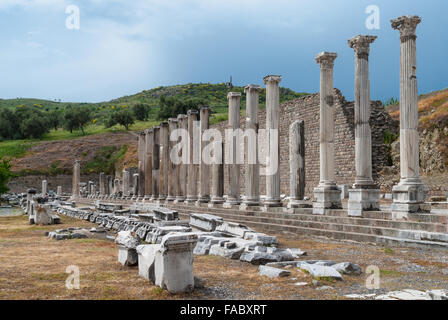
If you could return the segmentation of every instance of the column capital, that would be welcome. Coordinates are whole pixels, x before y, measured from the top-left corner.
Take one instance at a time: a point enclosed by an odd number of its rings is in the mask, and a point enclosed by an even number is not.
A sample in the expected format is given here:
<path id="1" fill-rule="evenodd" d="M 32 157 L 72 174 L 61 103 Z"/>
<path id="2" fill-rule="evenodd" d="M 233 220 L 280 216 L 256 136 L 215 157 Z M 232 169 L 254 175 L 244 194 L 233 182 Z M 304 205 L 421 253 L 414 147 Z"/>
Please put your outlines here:
<path id="1" fill-rule="evenodd" d="M 147 129 L 144 131 L 146 135 L 147 135 L 153 132 L 153 128 L 148 128 L 150 129 Z"/>
<path id="2" fill-rule="evenodd" d="M 196 110 L 188 110 L 187 112 L 187 116 L 196 115 L 198 114 L 198 111 Z"/>
<path id="3" fill-rule="evenodd" d="M 239 92 L 229 92 L 227 96 L 227 99 L 235 98 L 239 98 L 243 95 Z"/>
<path id="4" fill-rule="evenodd" d="M 264 84 L 266 84 L 270 82 L 275 82 L 280 83 L 282 79 L 281 75 L 268 75 L 263 78 L 264 82 Z"/>
<path id="5" fill-rule="evenodd" d="M 153 128 L 154 132 L 155 130 L 159 130 L 160 128 L 160 126 L 159 125 L 153 126 L 152 130 Z"/>
<path id="6" fill-rule="evenodd" d="M 257 92 L 261 92 L 262 90 L 261 86 L 252 84 L 247 85 L 244 89 L 244 91 L 247 95 L 247 93 L 252 91 L 253 93 L 253 91 Z"/>
<path id="7" fill-rule="evenodd" d="M 74 160 L 74 164 L 80 164 L 81 162 L 81 160 Z"/>
<path id="8" fill-rule="evenodd" d="M 167 121 L 163 121 L 159 124 L 160 128 L 165 127 L 169 126 L 168 125 L 168 122 Z"/>
<path id="9" fill-rule="evenodd" d="M 139 132 L 138 133 L 139 136 L 144 136 L 145 135 L 145 131 L 141 131 Z"/>
<path id="10" fill-rule="evenodd" d="M 176 118 L 169 118 L 168 121 L 168 123 L 177 123 L 178 121 L 178 119 Z"/>
<path id="11" fill-rule="evenodd" d="M 348 44 L 350 48 L 353 48 L 358 57 L 358 58 L 363 59 L 361 58 L 368 60 L 368 58 L 370 51 L 370 44 L 374 42 L 377 38 L 377 36 L 363 35 L 358 35 L 348 40 Z"/>
<path id="12" fill-rule="evenodd" d="M 188 118 L 188 116 L 184 114 L 180 114 L 177 116 L 177 120 L 179 121 L 184 120 Z"/>
<path id="13" fill-rule="evenodd" d="M 334 65 L 334 61 L 337 57 L 337 53 L 326 52 L 322 52 L 318 54 L 317 55 L 315 59 L 317 64 L 320 64 L 321 68 L 328 69 L 333 69 Z"/>
<path id="14" fill-rule="evenodd" d="M 211 107 L 209 106 L 202 106 L 200 109 L 200 111 L 202 111 L 205 110 L 203 111 L 210 110 L 211 110 Z"/>
<path id="15" fill-rule="evenodd" d="M 398 30 L 399 30 L 400 34 L 401 41 L 404 42 L 411 39 L 416 39 L 416 31 L 417 25 L 421 22 L 421 18 L 418 16 L 413 16 L 407 15 L 409 16 L 403 16 L 393 20 L 391 20 L 391 25 L 393 29 Z"/>

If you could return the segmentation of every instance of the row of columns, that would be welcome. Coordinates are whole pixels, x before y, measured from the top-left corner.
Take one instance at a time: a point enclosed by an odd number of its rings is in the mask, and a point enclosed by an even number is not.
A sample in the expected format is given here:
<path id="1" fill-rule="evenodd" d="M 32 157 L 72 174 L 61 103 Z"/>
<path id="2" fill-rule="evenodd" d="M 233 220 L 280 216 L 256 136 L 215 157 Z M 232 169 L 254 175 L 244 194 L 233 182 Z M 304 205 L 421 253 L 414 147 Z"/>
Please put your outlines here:
<path id="1" fill-rule="evenodd" d="M 226 143 L 225 154 L 230 156 L 231 164 L 226 165 L 229 179 L 229 187 L 225 204 L 223 195 L 224 187 L 223 142 L 212 140 L 214 162 L 211 166 L 201 161 L 202 152 L 209 142 L 193 139 L 209 128 L 210 107 L 203 107 L 200 111 L 200 126 L 196 125 L 199 112 L 193 110 L 145 131 L 139 135 L 138 166 L 138 195 L 147 199 L 194 203 L 204 203 L 209 202 L 211 206 L 223 203 L 226 208 L 241 204 L 241 208 L 260 205 L 259 181 L 260 171 L 258 155 L 258 115 L 260 86 L 250 85 L 245 88 L 246 97 L 246 128 L 255 131 L 255 141 L 245 144 L 246 160 L 246 177 L 245 195 L 240 198 L 240 179 L 239 142 L 237 136 L 233 135 L 227 138 L 233 139 L 233 143 Z M 422 182 L 419 176 L 418 121 L 416 62 L 416 27 L 422 20 L 416 16 L 405 16 L 392 21 L 392 27 L 400 31 L 401 47 L 400 82 L 400 154 L 401 182 L 393 188 L 393 200 L 392 211 L 395 217 L 401 218 L 412 212 L 427 211 L 424 203 L 428 189 Z M 379 189 L 372 179 L 372 146 L 370 121 L 371 111 L 369 69 L 370 46 L 378 37 L 361 35 L 348 40 L 348 44 L 355 52 L 355 158 L 356 176 L 353 187 L 349 192 L 348 213 L 352 216 L 362 216 L 364 211 L 379 210 Z M 313 214 L 324 214 L 330 209 L 342 209 L 340 193 L 335 181 L 334 126 L 333 69 L 337 53 L 323 52 L 316 56 L 316 62 L 320 67 L 320 183 L 314 190 Z M 283 205 L 280 198 L 279 91 L 281 76 L 269 75 L 264 78 L 266 89 L 266 142 L 267 167 L 275 169 L 266 174 L 266 197 L 263 203 L 264 207 L 275 207 Z M 305 177 L 305 155 L 304 122 L 299 120 L 290 125 L 290 197 L 289 208 L 305 207 L 304 199 Z M 234 132 L 240 129 L 240 109 L 241 93 L 231 91 L 228 95 L 228 128 Z M 176 141 L 170 141 L 170 133 L 178 129 L 188 129 L 188 150 L 174 150 Z M 73 191 L 75 195 L 79 194 L 79 162 L 75 162 Z M 189 164 L 176 164 L 171 161 L 173 155 L 189 160 Z M 194 141 L 201 141 L 199 146 L 194 146 Z"/>

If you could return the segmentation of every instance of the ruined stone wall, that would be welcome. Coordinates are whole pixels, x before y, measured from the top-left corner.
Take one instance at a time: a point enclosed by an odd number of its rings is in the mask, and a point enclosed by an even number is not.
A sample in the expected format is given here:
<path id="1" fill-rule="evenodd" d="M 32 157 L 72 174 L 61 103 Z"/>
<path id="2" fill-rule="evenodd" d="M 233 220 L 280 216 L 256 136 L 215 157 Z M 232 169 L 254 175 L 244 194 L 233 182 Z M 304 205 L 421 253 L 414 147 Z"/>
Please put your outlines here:
<path id="1" fill-rule="evenodd" d="M 319 94 L 313 94 L 280 104 L 280 130 L 279 134 L 280 146 L 280 161 L 281 193 L 289 196 L 289 127 L 291 123 L 299 119 L 305 121 L 306 186 L 305 191 L 307 196 L 312 197 L 314 188 L 319 184 L 319 120 L 320 98 Z M 354 159 L 355 155 L 354 110 L 354 103 L 346 101 L 339 90 L 335 89 L 334 93 L 335 109 L 335 161 L 336 183 L 352 185 L 356 176 Z M 372 150 L 374 178 L 378 176 L 379 171 L 387 164 L 389 153 L 388 147 L 384 143 L 384 132 L 398 132 L 398 123 L 393 121 L 385 111 L 381 102 L 373 100 L 371 121 L 372 131 Z M 264 130 L 266 123 L 266 115 L 265 110 L 259 110 L 259 128 Z M 241 176 L 240 181 L 241 193 L 243 196 L 245 183 L 244 174 L 244 166 L 241 166 Z M 228 122 L 216 124 L 210 127 L 220 130 L 223 134 Z M 265 195 L 265 177 L 261 176 L 260 181 L 260 193 Z M 228 189 L 228 177 L 227 170 L 225 170 L 225 194 Z M 245 128 L 245 118 L 242 114 L 241 121 L 241 128 Z"/>

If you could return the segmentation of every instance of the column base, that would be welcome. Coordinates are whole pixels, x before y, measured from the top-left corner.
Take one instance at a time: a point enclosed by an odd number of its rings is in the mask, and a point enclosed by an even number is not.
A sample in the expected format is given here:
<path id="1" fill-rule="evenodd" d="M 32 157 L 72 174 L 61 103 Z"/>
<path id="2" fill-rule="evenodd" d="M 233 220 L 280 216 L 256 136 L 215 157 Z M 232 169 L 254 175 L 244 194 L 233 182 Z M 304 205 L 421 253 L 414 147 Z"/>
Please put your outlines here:
<path id="1" fill-rule="evenodd" d="M 190 204 L 195 203 L 198 199 L 198 197 L 196 196 L 187 196 L 186 200 L 185 201 L 186 204 Z"/>
<path id="2" fill-rule="evenodd" d="M 248 203 L 242 202 L 244 203 L 240 204 L 239 209 L 241 211 L 259 211 L 260 209 L 260 203 L 253 203 L 255 202 Z"/>
<path id="3" fill-rule="evenodd" d="M 262 202 L 263 207 L 270 208 L 278 207 L 282 207 L 283 205 L 283 204 L 280 198 L 265 198 Z"/>
<path id="4" fill-rule="evenodd" d="M 333 185 L 329 185 L 319 186 L 314 189 L 313 213 L 313 214 L 322 215 L 326 214 L 327 211 L 334 209 L 342 209 L 341 198 L 341 192 L 335 184 Z"/>
<path id="5" fill-rule="evenodd" d="M 225 199 L 223 197 L 213 196 L 212 197 L 208 205 L 209 208 L 215 208 L 219 206 L 223 207 L 222 206 L 222 204 L 225 203 Z"/>
<path id="6" fill-rule="evenodd" d="M 238 199 L 234 198 L 227 198 L 227 199 L 223 205 L 223 208 L 231 209 L 235 207 L 239 206 L 240 202 L 241 203 Z"/>
<path id="7" fill-rule="evenodd" d="M 172 202 L 176 200 L 176 197 L 174 196 L 168 196 L 166 199 L 167 202 Z"/>
<path id="8" fill-rule="evenodd" d="M 398 220 L 407 220 L 411 214 L 417 213 L 430 213 L 431 209 L 431 205 L 425 203 L 426 198 L 429 190 L 418 177 L 411 179 L 402 179 L 398 185 L 394 186 L 392 190 L 393 196 L 393 202 L 391 206 L 392 218 Z"/>
<path id="9" fill-rule="evenodd" d="M 177 204 L 178 203 L 182 203 L 187 199 L 184 197 L 176 197 L 176 198 L 173 203 Z"/>
<path id="10" fill-rule="evenodd" d="M 349 189 L 348 214 L 350 216 L 359 217 L 363 217 L 363 212 L 368 211 L 380 211 L 380 205 L 379 201 L 380 195 L 380 189 Z"/>
<path id="11" fill-rule="evenodd" d="M 242 204 L 248 207 L 253 206 L 259 206 L 260 204 L 260 198 L 255 196 L 250 197 L 246 197 L 246 195 L 243 199 Z"/>
<path id="12" fill-rule="evenodd" d="M 311 208 L 312 206 L 307 202 L 303 200 L 290 200 L 288 203 L 287 207 L 288 209 L 303 208 Z"/>
<path id="13" fill-rule="evenodd" d="M 198 200 L 197 201 L 197 202 L 202 203 L 206 203 L 210 202 L 210 197 L 208 196 L 199 196 Z"/>

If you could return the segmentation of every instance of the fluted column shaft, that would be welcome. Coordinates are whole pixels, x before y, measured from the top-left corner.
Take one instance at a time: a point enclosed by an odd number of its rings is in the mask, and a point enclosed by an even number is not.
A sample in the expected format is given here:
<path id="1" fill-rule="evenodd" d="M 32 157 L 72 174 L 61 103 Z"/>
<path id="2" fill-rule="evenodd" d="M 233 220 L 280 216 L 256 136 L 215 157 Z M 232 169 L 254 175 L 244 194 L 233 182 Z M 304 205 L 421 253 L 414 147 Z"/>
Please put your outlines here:
<path id="1" fill-rule="evenodd" d="M 152 156 L 154 139 L 153 136 L 153 129 L 148 129 L 144 131 L 146 136 L 145 141 L 145 163 L 144 167 L 145 173 L 145 199 L 150 199 L 152 195 Z"/>
<path id="2" fill-rule="evenodd" d="M 195 151 L 196 153 L 200 145 L 195 145 L 195 142 L 199 143 L 199 141 L 195 141 L 195 129 L 197 118 L 198 112 L 195 110 L 190 110 L 187 112 L 188 120 L 188 125 L 189 147 L 188 153 L 189 155 L 188 174 L 187 197 L 186 202 L 196 202 L 198 199 L 198 187 L 197 189 L 198 181 L 198 159 L 195 159 Z"/>
<path id="3" fill-rule="evenodd" d="M 267 162 L 269 169 L 266 178 L 266 197 L 264 201 L 264 205 L 273 207 L 282 205 L 280 197 L 280 155 L 279 132 L 279 123 L 280 119 L 279 110 L 280 99 L 279 92 L 279 84 L 281 80 L 281 76 L 275 76 L 271 75 L 264 78 L 264 82 L 266 86 L 266 109 L 267 155 Z"/>
<path id="4" fill-rule="evenodd" d="M 203 160 L 202 155 L 203 151 L 207 146 L 209 142 L 207 141 L 203 141 L 202 136 L 205 131 L 209 129 L 209 125 L 210 107 L 207 106 L 200 109 L 200 128 L 201 132 L 200 153 L 200 165 L 199 169 L 200 181 L 200 188 L 199 193 L 198 202 L 205 203 L 210 201 L 210 173 L 209 175 L 210 169 L 210 165 Z"/>
<path id="5" fill-rule="evenodd" d="M 144 197 L 145 193 L 145 171 L 144 164 L 145 166 L 146 145 L 146 136 L 144 132 L 139 132 L 138 141 L 138 162 L 139 184 L 138 197 Z"/>
<path id="6" fill-rule="evenodd" d="M 127 197 L 131 194 L 129 194 L 130 190 L 130 175 L 129 171 L 125 170 L 124 169 L 122 174 L 123 184 L 123 197 Z"/>
<path id="7" fill-rule="evenodd" d="M 168 164 L 168 192 L 167 201 L 174 201 L 176 198 L 178 187 L 178 173 L 177 166 L 172 160 L 170 154 L 176 143 L 175 141 L 171 141 L 170 137 L 171 133 L 177 130 L 178 124 L 177 118 L 168 118 L 169 129 L 168 138 L 169 142 L 168 161 L 167 166 Z"/>
<path id="8" fill-rule="evenodd" d="M 160 126 L 154 126 L 153 129 L 153 141 L 152 164 L 152 181 L 153 183 L 151 200 L 157 200 L 159 196 L 159 186 L 160 164 Z"/>
<path id="9" fill-rule="evenodd" d="M 297 120 L 290 125 L 289 136 L 290 165 L 290 200 L 288 206 L 289 208 L 293 208 L 303 206 L 303 202 L 305 194 L 305 124 L 303 120 Z"/>
<path id="10" fill-rule="evenodd" d="M 73 197 L 79 197 L 80 191 L 79 187 L 80 181 L 80 169 L 81 171 L 80 164 L 80 160 L 75 160 L 74 164 L 73 175 L 72 194 Z"/>
<path id="11" fill-rule="evenodd" d="M 246 167 L 245 178 L 245 195 L 243 201 L 244 205 L 254 206 L 259 205 L 260 201 L 259 186 L 259 177 L 258 146 L 258 134 L 259 124 L 258 120 L 259 100 L 259 94 L 261 91 L 261 87 L 257 85 L 249 85 L 245 87 L 246 99 L 246 126 L 247 140 L 245 144 Z"/>
<path id="12" fill-rule="evenodd" d="M 223 198 L 224 192 L 224 145 L 222 141 L 213 141 L 214 146 L 213 153 L 214 161 L 212 165 L 212 182 L 211 195 L 211 199 L 210 204 L 221 204 L 225 202 L 225 199 Z M 218 150 L 222 151 L 220 154 L 216 152 Z"/>
<path id="13" fill-rule="evenodd" d="M 166 200 L 168 193 L 168 173 L 169 151 L 169 127 L 168 122 L 162 122 L 160 125 L 160 169 L 159 196 L 158 200 Z"/>
<path id="14" fill-rule="evenodd" d="M 188 168 L 188 164 L 182 160 L 186 159 L 185 155 L 187 155 L 188 151 L 188 141 L 187 116 L 182 114 L 177 116 L 178 124 L 178 128 L 181 133 L 182 148 L 178 151 L 178 155 L 181 161 L 177 166 L 178 174 L 178 183 L 177 181 L 178 186 L 177 193 L 176 202 L 181 202 L 185 201 L 187 193 L 187 182 Z"/>
<path id="15" fill-rule="evenodd" d="M 99 178 L 99 191 L 101 196 L 105 195 L 106 184 L 105 177 L 105 173 L 103 172 L 101 172 Z"/>
<path id="16" fill-rule="evenodd" d="M 421 18 L 417 16 L 404 16 L 392 21 L 392 28 L 400 31 L 400 50 L 400 166 L 401 178 L 399 184 L 393 187 L 393 198 L 392 213 L 394 218 L 401 218 L 405 216 L 409 213 L 420 212 L 429 212 L 430 206 L 424 204 L 427 194 L 429 190 L 423 183 L 419 175 L 419 144 L 418 121 L 418 98 L 417 75 L 416 36 L 416 31 L 417 25 L 421 22 Z"/>
<path id="17" fill-rule="evenodd" d="M 228 99 L 228 129 L 237 134 L 230 136 L 233 141 L 225 141 L 229 149 L 225 150 L 230 154 L 229 161 L 231 162 L 227 165 L 229 181 L 229 191 L 228 189 L 226 204 L 229 205 L 236 205 L 240 203 L 240 164 L 238 163 L 239 141 L 236 136 L 238 134 L 237 131 L 240 127 L 240 107 L 241 93 L 237 92 L 229 92 L 227 97 Z"/>

